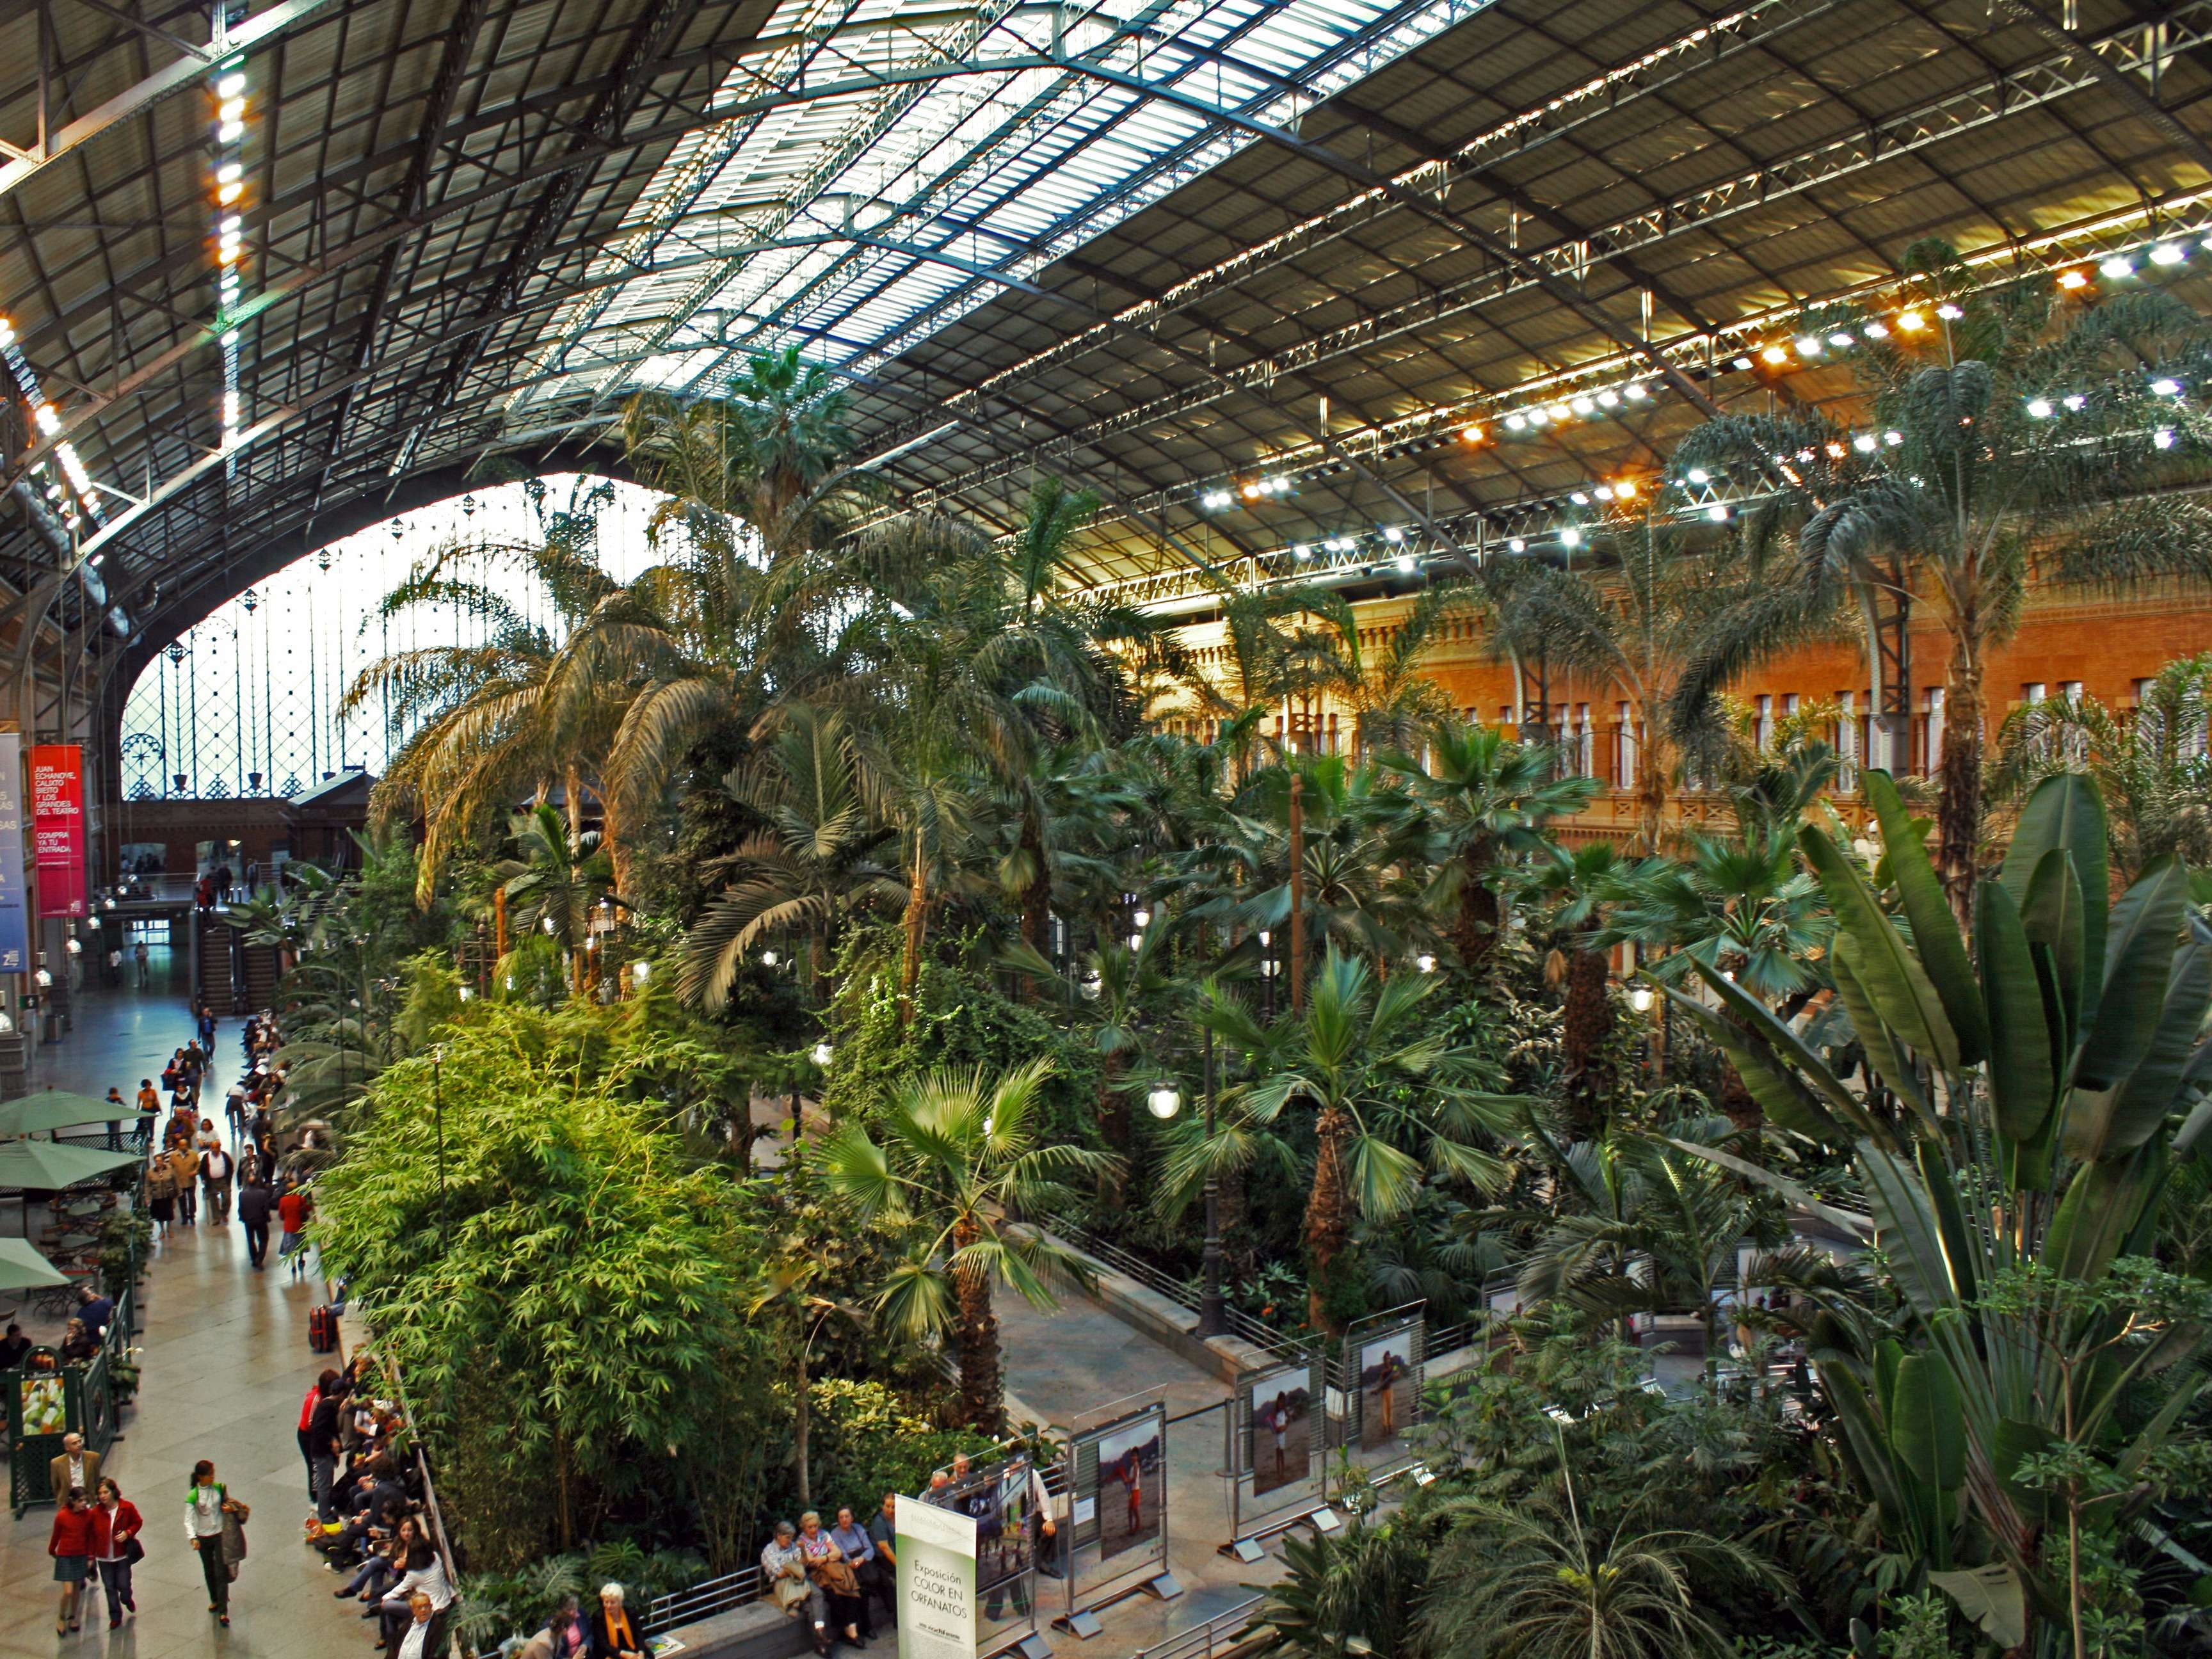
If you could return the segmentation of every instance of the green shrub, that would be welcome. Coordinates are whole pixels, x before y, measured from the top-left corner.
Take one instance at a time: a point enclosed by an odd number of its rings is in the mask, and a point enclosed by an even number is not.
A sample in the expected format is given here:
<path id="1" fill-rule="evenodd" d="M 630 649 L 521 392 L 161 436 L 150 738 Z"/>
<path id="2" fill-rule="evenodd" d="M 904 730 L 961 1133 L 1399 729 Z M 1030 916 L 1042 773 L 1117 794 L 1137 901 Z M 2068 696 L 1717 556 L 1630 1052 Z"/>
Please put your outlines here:
<path id="1" fill-rule="evenodd" d="M 831 1378 L 815 1381 L 809 1390 L 812 1410 L 810 1449 L 815 1507 L 830 1516 L 840 1504 L 849 1505 L 862 1517 L 876 1511 L 885 1492 L 915 1493 L 925 1488 L 933 1470 L 947 1466 L 957 1452 L 975 1456 L 994 1449 L 991 1437 L 966 1429 L 939 1430 L 882 1383 Z"/>

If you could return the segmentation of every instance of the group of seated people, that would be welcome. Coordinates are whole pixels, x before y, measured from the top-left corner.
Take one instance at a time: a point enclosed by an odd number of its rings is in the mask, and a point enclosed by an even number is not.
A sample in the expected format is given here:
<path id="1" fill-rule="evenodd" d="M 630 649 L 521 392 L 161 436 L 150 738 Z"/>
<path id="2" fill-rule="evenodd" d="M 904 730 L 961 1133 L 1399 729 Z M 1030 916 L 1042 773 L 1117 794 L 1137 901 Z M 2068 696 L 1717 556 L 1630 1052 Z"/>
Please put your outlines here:
<path id="1" fill-rule="evenodd" d="M 324 1555 L 328 1570 L 349 1575 L 333 1596 L 362 1602 L 362 1619 L 380 1623 L 373 1644 L 397 1659 L 416 1635 L 416 1600 L 428 1598 L 429 1627 L 419 1638 L 429 1652 L 442 1652 L 442 1628 L 455 1596 L 423 1505 L 418 1468 L 396 1447 L 404 1420 L 391 1401 L 374 1398 L 374 1362 L 365 1351 L 357 1352 L 344 1370 L 325 1370 L 304 1400 L 299 1436 L 315 1507 L 305 1523 L 307 1540 Z"/>
<path id="2" fill-rule="evenodd" d="M 864 1650 L 875 1633 L 872 1604 L 880 1598 L 889 1620 L 896 1620 L 896 1569 L 895 1494 L 885 1493 L 878 1510 L 863 1524 L 850 1507 L 837 1509 L 833 1524 L 824 1527 L 819 1511 L 805 1510 L 796 1523 L 780 1520 L 761 1556 L 763 1595 L 790 1617 L 808 1620 L 815 1652 L 827 1656 L 838 1637 L 855 1650 Z"/>
<path id="3" fill-rule="evenodd" d="M 113 1300 L 89 1284 L 80 1284 L 75 1292 L 76 1312 L 69 1318 L 58 1351 L 41 1347 L 22 1332 L 20 1323 L 9 1322 L 0 1339 L 0 1372 L 25 1368 L 52 1370 L 58 1365 L 88 1363 L 99 1352 L 114 1314 Z"/>

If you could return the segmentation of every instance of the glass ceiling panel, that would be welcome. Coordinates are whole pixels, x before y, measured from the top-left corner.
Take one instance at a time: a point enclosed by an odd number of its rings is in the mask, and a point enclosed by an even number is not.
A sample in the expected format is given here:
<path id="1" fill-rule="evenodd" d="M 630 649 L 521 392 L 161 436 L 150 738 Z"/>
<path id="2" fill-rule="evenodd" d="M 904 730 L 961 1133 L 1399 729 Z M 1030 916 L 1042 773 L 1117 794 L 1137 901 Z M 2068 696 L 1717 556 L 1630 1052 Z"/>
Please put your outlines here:
<path id="1" fill-rule="evenodd" d="M 1066 65 L 1067 58 L 1290 131 L 1311 107 L 1491 3 L 1486 0 L 1103 0 L 1088 6 L 1048 7 L 999 0 L 957 10 L 937 0 L 781 0 L 756 47 L 717 91 L 724 119 L 684 139 L 641 197 L 593 275 L 612 280 L 554 315 L 509 417 L 532 422 L 609 407 L 640 387 L 718 389 L 741 367 L 745 353 L 798 340 L 811 356 L 864 374 L 1212 167 L 1255 139 L 1165 97 Z M 1091 320 L 1081 310 L 1039 299 L 1072 333 Z"/>

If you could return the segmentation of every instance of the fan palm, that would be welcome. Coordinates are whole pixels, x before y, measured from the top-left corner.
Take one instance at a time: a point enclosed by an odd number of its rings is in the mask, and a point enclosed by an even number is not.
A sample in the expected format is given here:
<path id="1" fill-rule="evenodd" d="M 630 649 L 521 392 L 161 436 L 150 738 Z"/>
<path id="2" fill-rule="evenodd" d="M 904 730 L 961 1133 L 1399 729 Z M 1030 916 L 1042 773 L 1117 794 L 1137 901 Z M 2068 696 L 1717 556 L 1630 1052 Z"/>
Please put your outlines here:
<path id="1" fill-rule="evenodd" d="M 1483 1654 L 1496 1659 L 1684 1659 L 1684 1656 L 1723 1656 L 1735 1651 L 1732 1637 L 1700 1611 L 1717 1580 L 1779 1586 L 1778 1571 L 1738 1543 L 1691 1530 L 1666 1528 L 1632 1533 L 1629 1520 L 1604 1533 L 1587 1528 L 1577 1509 L 1571 1471 L 1562 1497 L 1545 1496 L 1517 1508 L 1478 1499 L 1455 1500 L 1446 1510 L 1462 1523 L 1439 1549 L 1423 1623 L 1437 1652 Z"/>
<path id="2" fill-rule="evenodd" d="M 1200 897 L 1183 913 L 1189 922 L 1245 935 L 1284 935 L 1292 915 L 1289 793 L 1293 775 L 1302 783 L 1303 898 L 1309 939 L 1389 960 L 1397 959 L 1429 929 L 1428 912 L 1411 874 L 1425 853 L 1424 828 L 1409 795 L 1375 766 L 1350 764 L 1341 757 L 1300 757 L 1257 774 L 1236 808 L 1214 814 L 1211 834 L 1173 862 L 1180 881 L 1194 883 Z"/>
<path id="3" fill-rule="evenodd" d="M 1349 1240 L 1355 1220 L 1387 1221 L 1408 1211 L 1429 1173 L 1484 1186 L 1496 1180 L 1501 1166 L 1479 1139 L 1508 1132 L 1524 1102 L 1474 1086 L 1486 1073 L 1479 1055 L 1419 1030 L 1419 1011 L 1437 984 L 1431 975 L 1402 975 L 1379 983 L 1366 963 L 1333 947 L 1310 985 L 1304 1012 L 1291 1018 L 1272 1074 L 1248 1086 L 1236 1102 L 1257 1124 L 1270 1125 L 1296 1101 L 1313 1103 L 1317 1150 L 1304 1224 L 1310 1272 L 1310 1319 L 1316 1329 L 1330 1328 L 1323 1306 L 1329 1269 Z"/>
<path id="4" fill-rule="evenodd" d="M 1551 845 L 1541 831 L 1549 823 L 1579 811 L 1598 791 L 1594 780 L 1558 776 L 1555 754 L 1548 747 L 1521 744 L 1497 727 L 1454 722 L 1437 726 L 1430 735 L 1428 766 L 1407 755 L 1385 755 L 1380 764 L 1406 775 L 1411 794 L 1423 806 L 1432 840 L 1425 857 L 1431 870 L 1428 901 L 1438 913 L 1450 915 L 1449 938 L 1463 965 L 1473 969 L 1486 959 L 1495 945 L 1502 915 L 1496 881 L 1504 859 L 1541 853 Z"/>
<path id="5" fill-rule="evenodd" d="M 726 775 L 722 785 L 729 797 L 765 822 L 721 863 L 735 878 L 704 910 L 687 934 L 678 990 L 685 999 L 716 1007 L 726 1000 L 740 957 L 763 939 L 788 933 L 803 935 L 817 984 L 826 972 L 841 921 L 871 905 L 896 903 L 904 886 L 884 858 L 890 835 L 869 816 L 862 799 L 855 744 L 842 714 L 792 702 L 770 718 L 769 745 L 759 756 Z"/>
<path id="6" fill-rule="evenodd" d="M 1002 1366 L 992 1288 L 1005 1284 L 1040 1310 L 1055 1307 L 1053 1285 L 1086 1284 L 1090 1272 L 1080 1256 L 1009 1215 L 1052 1209 L 1069 1201 L 1068 1176 L 1108 1177 L 1119 1164 L 1110 1155 L 1060 1142 L 1041 1143 L 1034 1121 L 1040 1089 L 1053 1070 L 1048 1060 L 1037 1060 L 999 1077 L 940 1070 L 906 1081 L 879 1121 L 880 1143 L 858 1121 L 845 1124 L 822 1146 L 821 1161 L 830 1187 L 854 1201 L 865 1219 L 880 1215 L 914 1222 L 925 1238 L 893 1271 L 878 1294 L 877 1308 L 899 1332 L 916 1339 L 950 1334 L 958 1351 L 963 1415 L 970 1426 L 995 1431 L 1002 1417 Z"/>

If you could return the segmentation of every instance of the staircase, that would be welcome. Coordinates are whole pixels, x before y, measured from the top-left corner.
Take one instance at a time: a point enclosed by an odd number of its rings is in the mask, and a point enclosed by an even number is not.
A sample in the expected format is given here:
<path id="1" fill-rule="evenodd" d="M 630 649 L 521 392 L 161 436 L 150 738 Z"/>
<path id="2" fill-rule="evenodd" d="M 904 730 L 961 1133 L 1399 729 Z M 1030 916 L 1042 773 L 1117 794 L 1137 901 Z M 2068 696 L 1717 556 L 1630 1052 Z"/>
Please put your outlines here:
<path id="1" fill-rule="evenodd" d="M 278 972 L 276 947 L 242 944 L 245 994 L 242 1004 L 234 1011 L 240 1013 L 253 1013 L 276 1007 Z"/>

